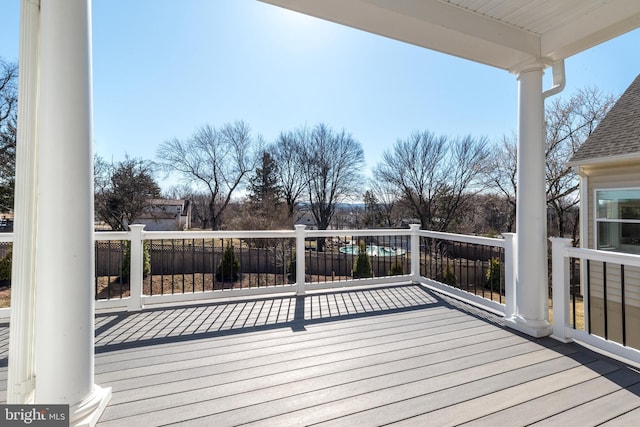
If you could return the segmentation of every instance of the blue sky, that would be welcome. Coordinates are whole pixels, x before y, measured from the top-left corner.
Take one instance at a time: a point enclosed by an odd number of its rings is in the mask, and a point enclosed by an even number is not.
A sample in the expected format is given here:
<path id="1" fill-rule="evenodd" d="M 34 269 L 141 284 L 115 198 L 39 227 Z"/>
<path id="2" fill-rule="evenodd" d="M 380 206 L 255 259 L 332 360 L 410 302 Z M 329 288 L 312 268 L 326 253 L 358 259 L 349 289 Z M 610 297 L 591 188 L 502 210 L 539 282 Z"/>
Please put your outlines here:
<path id="1" fill-rule="evenodd" d="M 469 134 L 494 140 L 517 129 L 517 84 L 515 76 L 507 72 L 301 15 L 251 0 L 93 0 L 94 117 L 94 148 L 103 158 L 119 160 L 126 155 L 154 160 L 157 145 L 172 137 L 187 138 L 197 127 L 207 124 L 218 126 L 230 121 L 244 120 L 269 143 L 282 132 L 323 122 L 337 130 L 343 128 L 362 143 L 368 167 L 374 167 L 384 150 L 417 129 L 454 136 Z M 636 30 L 566 60 L 567 87 L 560 96 L 567 97 L 586 86 L 594 86 L 605 92 L 619 96 L 640 72 L 640 31 Z M 0 57 L 10 60 L 18 59 L 19 0 L 0 0 Z"/>

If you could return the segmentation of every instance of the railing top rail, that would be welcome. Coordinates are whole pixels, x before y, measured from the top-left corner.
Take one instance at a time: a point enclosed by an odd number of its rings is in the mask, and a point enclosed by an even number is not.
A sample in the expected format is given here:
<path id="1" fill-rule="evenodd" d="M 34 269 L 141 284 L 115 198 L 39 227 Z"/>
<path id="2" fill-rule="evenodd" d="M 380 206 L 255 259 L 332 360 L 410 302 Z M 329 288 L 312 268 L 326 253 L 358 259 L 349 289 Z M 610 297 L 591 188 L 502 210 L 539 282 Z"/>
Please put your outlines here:
<path id="1" fill-rule="evenodd" d="M 640 255 L 622 253 L 599 250 L 583 248 L 568 247 L 566 249 L 565 256 L 596 261 L 640 267 Z"/>
<path id="2" fill-rule="evenodd" d="M 423 230 L 419 230 L 419 236 L 428 237 L 440 239 L 460 242 L 464 243 L 477 244 L 504 248 L 505 244 L 505 240 L 503 239 L 464 235 L 442 232 Z"/>
<path id="3" fill-rule="evenodd" d="M 95 231 L 94 234 L 94 241 L 120 240 L 131 240 L 131 233 L 124 231 Z"/>
<path id="4" fill-rule="evenodd" d="M 256 230 L 234 231 L 202 231 L 146 231 L 142 233 L 144 240 L 175 239 L 183 240 L 196 239 L 230 239 L 235 238 L 239 239 L 260 238 L 296 238 L 295 230 Z"/>
<path id="5" fill-rule="evenodd" d="M 238 238 L 242 239 L 257 238 L 296 238 L 296 230 L 254 230 L 220 231 L 203 230 L 201 231 L 143 231 L 142 235 L 144 240 L 173 239 L 183 239 Z M 304 231 L 306 237 L 328 237 L 344 235 L 353 236 L 411 236 L 411 229 L 394 229 L 332 230 L 308 230 Z M 418 230 L 420 236 L 429 237 L 466 243 L 498 247 L 504 247 L 504 240 L 500 239 L 424 230 Z M 98 231 L 94 233 L 96 241 L 115 240 L 131 240 L 131 233 L 124 231 Z M 0 242 L 12 242 L 14 238 L 14 233 L 0 233 Z"/>
<path id="6" fill-rule="evenodd" d="M 411 234 L 411 230 L 407 229 L 368 229 L 356 230 L 352 229 L 340 230 L 305 230 L 306 237 L 322 237 L 345 236 L 407 236 Z"/>

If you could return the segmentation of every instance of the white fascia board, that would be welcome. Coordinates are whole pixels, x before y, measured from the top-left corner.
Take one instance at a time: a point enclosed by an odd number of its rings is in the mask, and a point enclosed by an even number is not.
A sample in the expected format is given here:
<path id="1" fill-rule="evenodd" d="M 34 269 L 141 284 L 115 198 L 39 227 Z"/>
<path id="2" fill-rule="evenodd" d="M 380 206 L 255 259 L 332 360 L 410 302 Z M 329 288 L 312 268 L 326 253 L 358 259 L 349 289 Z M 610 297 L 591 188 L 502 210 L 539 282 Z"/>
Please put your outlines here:
<path id="1" fill-rule="evenodd" d="M 640 153 L 636 153 L 632 154 L 629 154 L 597 158 L 593 158 L 584 160 L 574 161 L 567 162 L 567 165 L 573 167 L 585 168 L 594 167 L 600 167 L 609 165 L 614 166 L 621 164 L 628 163 L 640 163 Z"/>

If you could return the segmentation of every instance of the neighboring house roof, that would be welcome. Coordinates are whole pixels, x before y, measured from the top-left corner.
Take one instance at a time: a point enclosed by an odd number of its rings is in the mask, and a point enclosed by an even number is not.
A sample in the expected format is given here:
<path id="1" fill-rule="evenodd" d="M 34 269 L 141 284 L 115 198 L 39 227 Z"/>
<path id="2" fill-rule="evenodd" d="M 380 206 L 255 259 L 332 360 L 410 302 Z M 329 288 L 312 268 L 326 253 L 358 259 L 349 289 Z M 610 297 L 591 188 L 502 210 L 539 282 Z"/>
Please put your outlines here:
<path id="1" fill-rule="evenodd" d="M 630 160 L 634 157 L 640 158 L 640 74 L 627 89 L 593 132 L 576 152 L 568 164 L 576 166 L 580 165 Z"/>
<path id="2" fill-rule="evenodd" d="M 188 205 L 189 201 L 190 200 L 180 199 L 150 199 L 149 202 L 151 206 L 184 206 Z"/>
<path id="3" fill-rule="evenodd" d="M 190 201 L 182 199 L 177 200 L 167 199 L 153 199 L 149 201 L 150 205 L 138 216 L 137 220 L 152 219 L 158 220 L 161 219 L 169 219 L 176 218 L 179 216 L 187 216 L 189 213 L 189 209 Z M 180 207 L 180 210 L 175 208 Z"/>

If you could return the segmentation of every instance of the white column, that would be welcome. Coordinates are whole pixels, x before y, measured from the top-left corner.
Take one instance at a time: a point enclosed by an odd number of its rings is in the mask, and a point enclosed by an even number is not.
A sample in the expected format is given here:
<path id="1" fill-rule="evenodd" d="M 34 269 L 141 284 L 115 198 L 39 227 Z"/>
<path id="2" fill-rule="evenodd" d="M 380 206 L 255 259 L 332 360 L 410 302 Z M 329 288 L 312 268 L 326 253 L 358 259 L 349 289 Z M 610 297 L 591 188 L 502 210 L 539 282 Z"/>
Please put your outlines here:
<path id="1" fill-rule="evenodd" d="M 41 4 L 40 46 L 39 173 L 37 256 L 36 282 L 37 286 L 36 337 L 36 403 L 70 404 L 71 425 L 94 425 L 109 399 L 111 391 L 94 385 L 94 304 L 93 279 L 94 275 L 92 135 L 92 93 L 90 0 L 43 0 Z"/>
<path id="2" fill-rule="evenodd" d="M 552 332 L 548 320 L 547 253 L 546 218 L 544 105 L 542 89 L 543 66 L 537 64 L 521 71 L 518 75 L 519 100 L 518 123 L 518 156 L 517 160 L 518 174 L 517 208 L 516 229 L 517 234 L 515 279 L 516 285 L 516 313 L 504 322 L 509 326 L 535 337 L 547 336 Z"/>
<path id="3" fill-rule="evenodd" d="M 23 0 L 21 4 L 21 13 L 19 90 L 16 165 L 16 177 L 14 211 L 16 220 L 14 230 L 9 357 L 7 392 L 7 403 L 14 404 L 33 403 L 35 382 L 34 336 L 35 318 L 35 268 L 36 234 L 37 178 L 37 125 L 39 20 L 40 14 L 38 2 Z"/>

